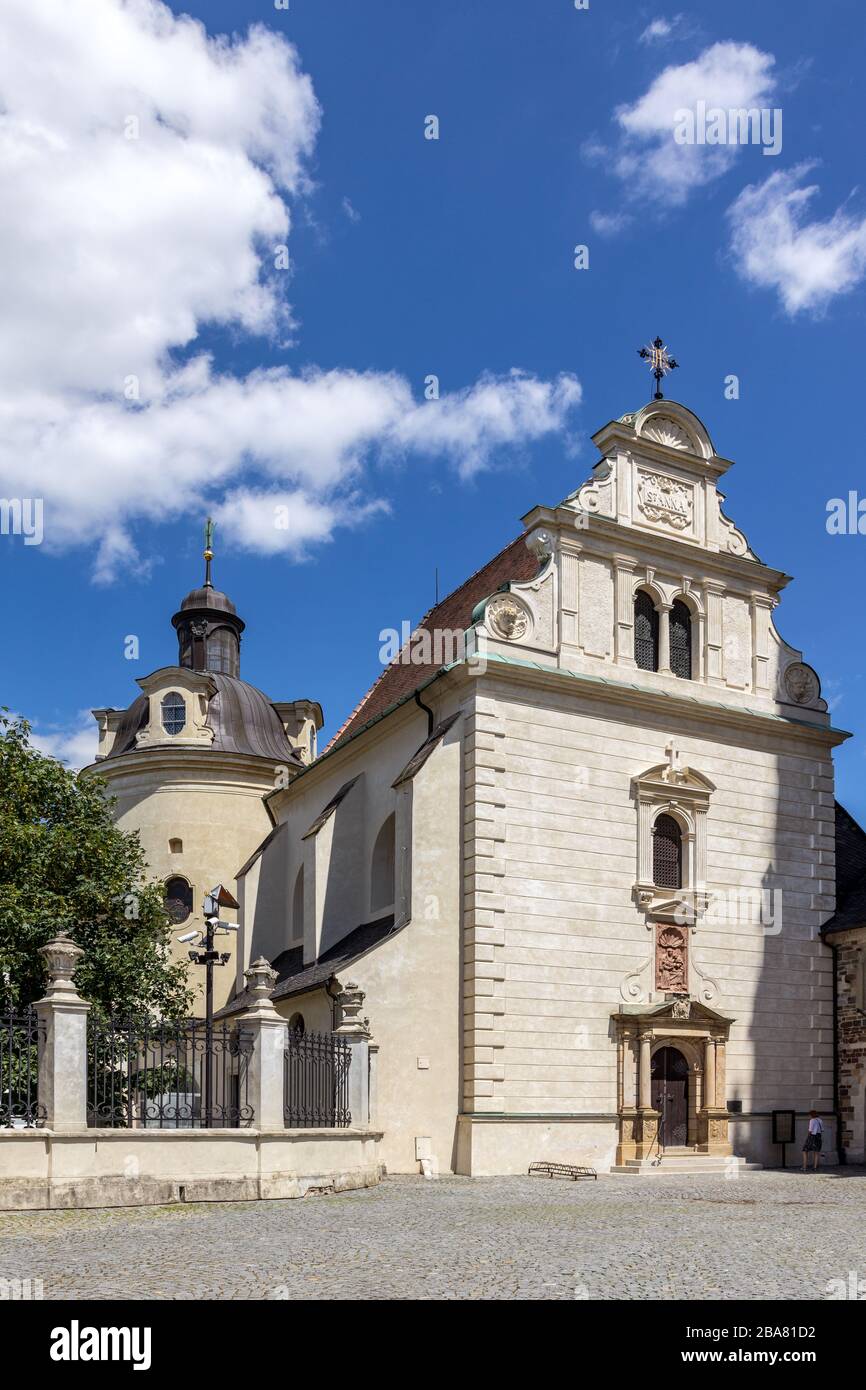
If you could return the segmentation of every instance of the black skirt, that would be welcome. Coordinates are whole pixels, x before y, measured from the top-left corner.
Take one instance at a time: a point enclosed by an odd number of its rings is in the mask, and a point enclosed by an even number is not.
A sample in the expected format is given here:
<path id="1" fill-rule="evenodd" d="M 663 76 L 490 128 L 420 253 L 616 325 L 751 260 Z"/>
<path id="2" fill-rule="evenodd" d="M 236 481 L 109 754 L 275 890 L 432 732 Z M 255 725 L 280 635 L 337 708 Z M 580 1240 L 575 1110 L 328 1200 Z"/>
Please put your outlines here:
<path id="1" fill-rule="evenodd" d="M 821 1133 L 815 1134 L 807 1134 L 802 1152 L 820 1152 L 822 1147 L 822 1137 Z"/>

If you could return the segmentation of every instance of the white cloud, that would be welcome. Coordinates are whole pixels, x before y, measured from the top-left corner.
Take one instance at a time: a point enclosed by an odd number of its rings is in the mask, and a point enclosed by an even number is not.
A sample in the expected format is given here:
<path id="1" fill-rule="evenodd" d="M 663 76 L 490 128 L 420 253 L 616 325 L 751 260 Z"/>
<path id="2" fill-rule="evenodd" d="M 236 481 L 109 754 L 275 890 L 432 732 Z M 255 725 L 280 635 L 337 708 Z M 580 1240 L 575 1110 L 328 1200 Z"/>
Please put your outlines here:
<path id="1" fill-rule="evenodd" d="M 819 190 L 817 185 L 802 186 L 811 166 L 801 165 L 788 172 L 776 172 L 761 184 L 747 186 L 728 210 L 731 227 L 731 248 L 739 275 L 754 286 L 776 290 L 787 313 L 792 316 L 805 310 L 822 311 L 834 296 L 849 291 L 866 276 L 866 218 L 858 219 L 840 207 L 826 220 L 806 221 L 809 205 Z"/>
<path id="2" fill-rule="evenodd" d="M 674 137 L 678 111 L 695 111 L 699 102 L 726 111 L 766 107 L 775 88 L 774 57 L 746 43 L 722 42 L 708 47 L 692 62 L 666 67 L 634 104 L 620 106 L 614 114 L 621 134 L 611 164 L 631 194 L 663 201 L 669 205 L 682 205 L 694 189 L 716 180 L 731 168 L 743 146 L 738 144 L 678 144 Z"/>
<path id="3" fill-rule="evenodd" d="M 589 216 L 590 225 L 595 232 L 602 236 L 616 236 L 631 224 L 632 220 L 631 215 L 621 212 L 604 212 L 593 210 Z"/>
<path id="4" fill-rule="evenodd" d="M 650 44 L 667 39 L 682 19 L 682 15 L 677 15 L 670 21 L 662 17 L 653 20 L 642 32 L 639 37 L 639 43 Z"/>
<path id="5" fill-rule="evenodd" d="M 92 763 L 95 759 L 98 746 L 98 730 L 90 710 L 81 710 L 69 726 L 41 733 L 32 728 L 29 741 L 38 751 L 67 765 L 74 770 L 78 770 Z"/>
<path id="6" fill-rule="evenodd" d="M 465 473 L 486 465 L 494 449 L 562 428 L 580 390 L 516 373 L 419 406 L 404 378 L 389 373 L 257 371 L 242 378 L 219 371 L 195 343 L 205 325 L 284 343 L 293 331 L 287 272 L 276 269 L 275 255 L 291 239 L 291 205 L 310 193 L 309 168 L 320 120 L 319 104 L 294 48 L 278 34 L 256 26 L 244 37 L 210 38 L 198 22 L 176 15 L 156 0 L 5 0 L 0 13 L 0 169 L 5 187 L 0 216 L 0 372 L 6 389 L 0 407 L 0 465 L 6 495 L 45 498 L 45 546 L 87 545 L 95 549 L 95 578 L 108 581 L 134 558 L 134 524 L 163 521 L 209 505 L 225 519 L 238 544 L 273 550 L 273 538 L 255 519 L 270 494 L 291 497 L 295 541 L 284 533 L 282 548 L 297 556 L 341 521 L 343 496 L 353 492 L 359 516 L 372 504 L 363 494 L 363 468 L 371 457 L 408 450 L 447 458 Z"/>

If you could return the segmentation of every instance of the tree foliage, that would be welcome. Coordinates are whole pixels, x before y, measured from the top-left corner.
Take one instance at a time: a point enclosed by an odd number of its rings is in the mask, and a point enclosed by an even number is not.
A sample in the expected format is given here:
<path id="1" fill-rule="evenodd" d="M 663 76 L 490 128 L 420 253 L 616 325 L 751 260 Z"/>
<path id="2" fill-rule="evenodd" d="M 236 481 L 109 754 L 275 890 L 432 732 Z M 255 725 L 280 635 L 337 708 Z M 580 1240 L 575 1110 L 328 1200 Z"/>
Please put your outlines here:
<path id="1" fill-rule="evenodd" d="M 161 884 L 147 880 L 144 854 L 137 835 L 123 832 L 112 821 L 112 805 L 100 779 L 75 773 L 31 747 L 28 722 L 0 713 L 0 995 L 24 1005 L 43 994 L 47 977 L 39 948 L 60 931 L 67 931 L 86 952 L 74 977 L 79 994 L 97 1006 L 179 1015 L 190 1007 L 191 998 L 185 966 L 170 959 L 170 923 L 164 908 Z"/>

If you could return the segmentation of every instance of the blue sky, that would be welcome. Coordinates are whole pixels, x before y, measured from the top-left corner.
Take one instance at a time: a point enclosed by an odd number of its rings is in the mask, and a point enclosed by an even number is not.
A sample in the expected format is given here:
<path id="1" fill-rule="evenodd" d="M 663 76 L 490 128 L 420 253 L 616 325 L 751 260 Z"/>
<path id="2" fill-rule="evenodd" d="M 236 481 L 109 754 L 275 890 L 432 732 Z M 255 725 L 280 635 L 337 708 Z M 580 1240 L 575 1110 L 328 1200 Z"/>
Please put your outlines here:
<path id="1" fill-rule="evenodd" d="M 445 593 L 520 531 L 520 514 L 571 493 L 596 457 L 589 434 L 649 397 L 648 377 L 634 350 L 660 332 L 682 363 L 667 389 L 705 420 L 720 453 L 737 461 L 725 481 L 728 512 L 764 561 L 795 576 L 775 617 L 781 632 L 819 672 L 837 724 L 863 735 L 862 570 L 866 537 L 826 533 L 827 500 L 866 490 L 858 419 L 862 392 L 866 210 L 861 151 L 864 24 L 854 1 L 671 6 L 526 0 L 292 0 L 286 12 L 260 0 L 172 7 L 233 38 L 222 57 L 225 91 L 207 79 L 221 61 L 204 40 L 153 7 L 145 42 L 117 0 L 71 0 L 67 6 L 8 0 L 0 88 L 8 112 L 50 126 L 60 109 L 67 148 L 52 180 L 22 182 L 0 238 L 5 292 L 0 367 L 6 376 L 2 495 L 45 495 L 45 543 L 0 537 L 3 634 L 0 701 L 27 715 L 58 751 L 81 750 L 82 710 L 131 701 L 135 678 L 176 659 L 170 616 L 201 574 L 201 518 L 210 507 L 218 518 L 215 575 L 247 622 L 241 673 L 275 699 L 318 698 L 332 733 L 378 672 L 379 630 L 418 618 L 432 600 L 436 567 Z M 678 91 L 750 94 L 783 113 L 783 149 L 672 150 L 656 129 L 667 82 Z M 861 820 L 866 818 L 862 737 L 837 753 L 838 795 Z M 421 403 L 428 373 L 456 403 L 448 434 L 432 445 Z M 294 528 L 276 550 L 260 519 L 274 497 L 289 499 Z M 286 242 L 291 270 L 251 269 L 248 254 Z M 285 430 L 304 421 L 326 439 L 320 460 Z M 39 89 L 46 53 L 77 76 Z M 118 413 L 115 396 L 131 373 L 142 393 Z M 493 431 L 479 421 L 491 397 L 507 423 Z M 120 147 L 116 128 L 134 113 L 142 130 Z M 140 661 L 124 660 L 125 635 L 140 637 Z M 574 245 L 589 246 L 589 270 L 573 269 Z M 439 141 L 423 138 L 428 114 L 440 118 Z M 739 377 L 740 399 L 725 399 L 724 380 Z M 281 39 L 298 50 L 286 66 Z M 249 39 L 256 22 L 272 37 Z"/>

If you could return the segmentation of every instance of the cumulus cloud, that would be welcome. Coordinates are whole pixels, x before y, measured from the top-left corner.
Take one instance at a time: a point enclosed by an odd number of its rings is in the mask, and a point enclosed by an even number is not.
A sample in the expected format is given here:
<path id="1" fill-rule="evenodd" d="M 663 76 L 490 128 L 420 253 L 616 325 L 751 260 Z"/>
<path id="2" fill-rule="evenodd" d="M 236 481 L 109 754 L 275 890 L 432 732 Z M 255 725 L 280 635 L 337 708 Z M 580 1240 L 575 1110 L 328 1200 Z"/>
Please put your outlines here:
<path id="1" fill-rule="evenodd" d="M 176 15 L 156 0 L 5 0 L 0 15 L 0 164 L 5 190 L 0 215 L 0 367 L 6 388 L 0 408 L 0 461 L 4 494 L 45 498 L 45 546 L 89 545 L 95 552 L 94 577 L 107 582 L 133 558 L 135 523 L 158 522 L 209 504 L 240 545 L 298 555 L 341 522 L 343 497 L 354 495 L 357 515 L 371 514 L 362 474 L 372 457 L 410 451 L 447 458 L 465 473 L 486 465 L 493 450 L 563 428 L 578 390 L 516 374 L 485 380 L 439 402 L 417 403 L 405 378 L 387 373 L 264 370 L 241 377 L 220 370 L 197 341 L 204 327 L 219 326 L 281 346 L 296 332 L 288 296 L 292 208 L 311 191 L 310 165 L 322 114 L 294 46 L 260 25 L 233 39 L 210 37 L 199 22 Z M 291 499 L 292 524 L 277 539 L 261 525 L 262 497 Z"/>
<path id="2" fill-rule="evenodd" d="M 95 760 L 98 744 L 98 730 L 90 710 L 80 710 L 70 725 L 41 732 L 36 729 L 31 729 L 30 742 L 37 750 L 78 771 Z"/>
<path id="3" fill-rule="evenodd" d="M 731 229 L 731 249 L 738 274 L 751 285 L 776 291 L 786 312 L 793 317 L 800 311 L 822 311 L 834 296 L 850 290 L 866 276 L 866 218 L 857 219 L 841 206 L 828 219 L 807 221 L 809 206 L 819 191 L 817 184 L 803 184 L 812 166 L 806 164 L 772 175 L 761 184 L 747 186 L 728 210 Z"/>
<path id="4" fill-rule="evenodd" d="M 632 195 L 663 201 L 668 205 L 682 205 L 694 190 L 719 178 L 731 168 L 743 148 L 742 144 L 680 144 L 674 139 L 678 111 L 696 111 L 699 102 L 726 112 L 766 107 L 775 88 L 774 57 L 747 43 L 721 42 L 708 47 L 694 61 L 666 67 L 636 102 L 619 106 L 614 113 L 619 135 L 613 149 L 608 152 L 610 165 Z"/>

